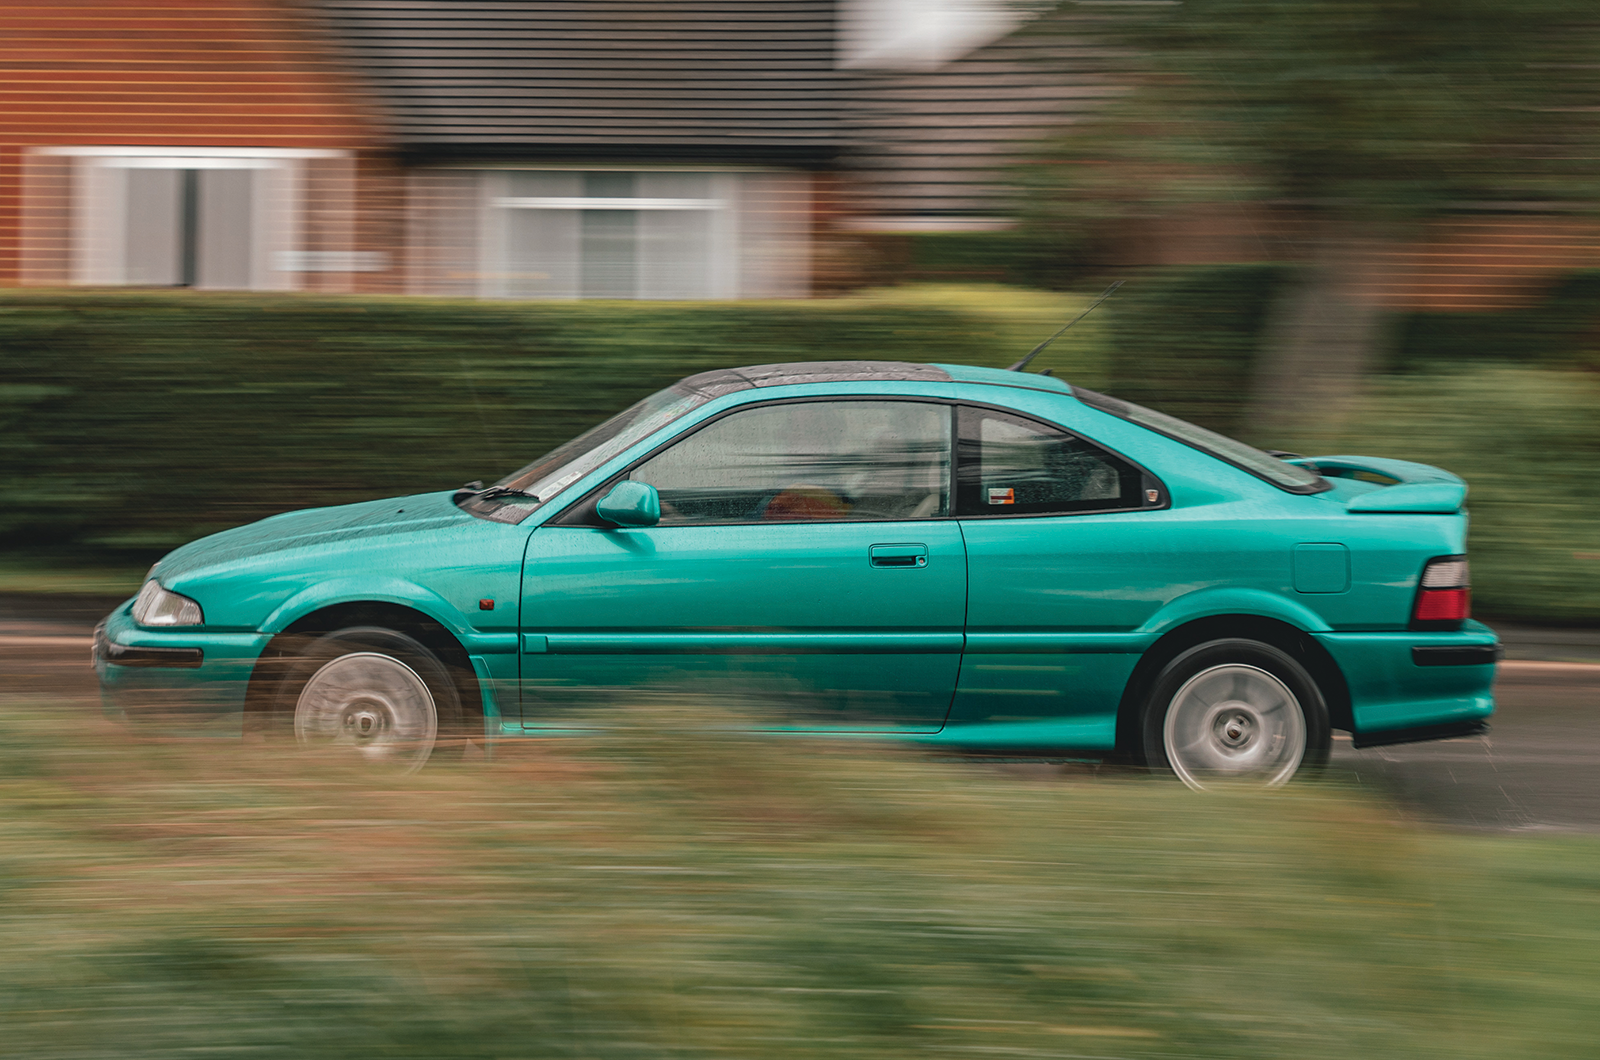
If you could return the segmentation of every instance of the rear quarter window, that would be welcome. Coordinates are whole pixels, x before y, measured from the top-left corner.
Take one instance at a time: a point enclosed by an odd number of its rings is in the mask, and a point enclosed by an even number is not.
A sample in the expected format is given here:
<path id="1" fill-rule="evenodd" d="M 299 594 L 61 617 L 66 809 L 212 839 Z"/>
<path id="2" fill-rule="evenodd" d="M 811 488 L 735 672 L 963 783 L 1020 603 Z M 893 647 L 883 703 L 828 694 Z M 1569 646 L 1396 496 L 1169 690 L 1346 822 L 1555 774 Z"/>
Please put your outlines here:
<path id="1" fill-rule="evenodd" d="M 1079 387 L 1072 387 L 1074 396 L 1087 405 L 1173 439 L 1243 470 L 1288 492 L 1302 494 L 1319 493 L 1332 488 L 1332 484 L 1305 467 L 1280 460 L 1263 451 L 1213 431 L 1163 413 Z"/>

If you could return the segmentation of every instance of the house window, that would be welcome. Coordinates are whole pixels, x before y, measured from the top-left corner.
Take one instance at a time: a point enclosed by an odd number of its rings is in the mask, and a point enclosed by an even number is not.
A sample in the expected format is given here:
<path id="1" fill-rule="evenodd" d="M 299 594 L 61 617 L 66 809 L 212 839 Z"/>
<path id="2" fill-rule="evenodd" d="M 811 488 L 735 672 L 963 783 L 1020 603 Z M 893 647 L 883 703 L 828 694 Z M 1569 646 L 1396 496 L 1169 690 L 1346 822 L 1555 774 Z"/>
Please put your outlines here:
<path id="1" fill-rule="evenodd" d="M 461 294 L 510 299 L 712 299 L 804 296 L 809 286 L 810 187 L 806 175 L 776 171 L 539 169 L 465 170 L 436 169 L 413 174 L 410 207 L 410 291 L 420 294 Z"/>
<path id="2" fill-rule="evenodd" d="M 341 152 L 278 149 L 85 147 L 42 149 L 30 163 L 31 282 L 188 287 L 207 289 L 295 289 L 301 272 L 315 271 L 316 254 L 308 254 L 302 220 L 308 166 L 346 163 Z M 329 233 L 318 232 L 315 239 L 325 241 Z"/>
<path id="3" fill-rule="evenodd" d="M 702 172 L 545 172 L 492 173 L 486 182 L 485 243 L 491 261 L 484 293 L 491 297 L 524 298 L 699 299 L 733 297 L 738 249 L 736 225 L 737 176 Z"/>

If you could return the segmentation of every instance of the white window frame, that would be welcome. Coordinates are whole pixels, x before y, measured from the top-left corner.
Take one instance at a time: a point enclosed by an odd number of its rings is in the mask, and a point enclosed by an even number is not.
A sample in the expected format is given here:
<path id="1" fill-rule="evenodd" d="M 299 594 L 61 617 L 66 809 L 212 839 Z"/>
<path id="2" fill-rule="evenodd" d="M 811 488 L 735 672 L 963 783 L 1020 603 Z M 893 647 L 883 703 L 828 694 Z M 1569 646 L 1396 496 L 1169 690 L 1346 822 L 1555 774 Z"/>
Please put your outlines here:
<path id="1" fill-rule="evenodd" d="M 478 297 L 493 299 L 511 298 L 500 271 L 510 257 L 502 211 L 516 209 L 559 210 L 708 211 L 711 216 L 708 300 L 740 298 L 739 280 L 742 251 L 739 226 L 740 184 L 748 170 L 713 167 L 670 166 L 592 166 L 506 166 L 478 169 L 480 201 L 480 257 Z M 516 196 L 508 194 L 509 176 L 518 173 L 581 173 L 608 172 L 635 174 L 689 173 L 711 177 L 713 195 L 702 198 L 549 196 Z"/>
<path id="2" fill-rule="evenodd" d="M 293 290 L 299 286 L 298 257 L 302 257 L 303 167 L 307 160 L 350 158 L 351 152 L 330 149 L 106 145 L 35 148 L 36 154 L 70 158 L 74 169 L 70 230 L 70 283 L 88 285 L 127 285 L 127 173 L 139 169 L 209 170 L 246 169 L 260 172 L 265 177 L 252 197 L 250 276 L 248 290 Z"/>

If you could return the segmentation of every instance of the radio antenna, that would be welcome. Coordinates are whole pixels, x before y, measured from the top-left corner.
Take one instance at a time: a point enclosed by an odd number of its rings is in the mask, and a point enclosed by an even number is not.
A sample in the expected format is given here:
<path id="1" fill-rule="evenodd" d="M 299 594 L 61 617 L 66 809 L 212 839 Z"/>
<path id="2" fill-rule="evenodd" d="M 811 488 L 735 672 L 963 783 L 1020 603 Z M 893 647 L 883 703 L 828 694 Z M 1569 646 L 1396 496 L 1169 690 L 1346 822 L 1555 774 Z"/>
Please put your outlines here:
<path id="1" fill-rule="evenodd" d="M 1112 284 L 1089 306 L 1080 314 L 1038 345 L 1022 359 L 1010 366 L 1007 370 L 1020 372 L 1025 371 L 1028 364 L 1042 351 L 1069 329 L 1085 317 L 1122 286 L 1124 281 L 1118 280 Z"/>

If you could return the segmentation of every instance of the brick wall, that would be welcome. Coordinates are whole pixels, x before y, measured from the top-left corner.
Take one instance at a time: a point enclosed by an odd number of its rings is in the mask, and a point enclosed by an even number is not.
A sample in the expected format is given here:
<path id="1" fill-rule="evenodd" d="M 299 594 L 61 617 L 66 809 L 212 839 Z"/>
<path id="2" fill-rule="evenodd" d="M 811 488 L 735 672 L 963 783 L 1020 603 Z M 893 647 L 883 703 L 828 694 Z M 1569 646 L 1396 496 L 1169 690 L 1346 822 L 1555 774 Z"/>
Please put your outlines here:
<path id="1" fill-rule="evenodd" d="M 1375 301 L 1395 309 L 1430 311 L 1489 311 L 1519 307 L 1534 299 L 1566 273 L 1578 269 L 1600 267 L 1600 225 L 1580 218 L 1560 216 L 1515 217 L 1502 215 L 1479 218 L 1454 218 L 1434 223 L 1425 236 L 1413 242 L 1375 251 L 1369 294 Z"/>
<path id="2" fill-rule="evenodd" d="M 291 0 L 9 0 L 0 7 L 0 285 L 19 283 L 21 276 L 23 158 L 28 147 L 117 145 L 306 148 L 364 151 L 377 147 L 372 119 L 363 111 L 356 87 L 341 73 L 309 21 Z"/>

